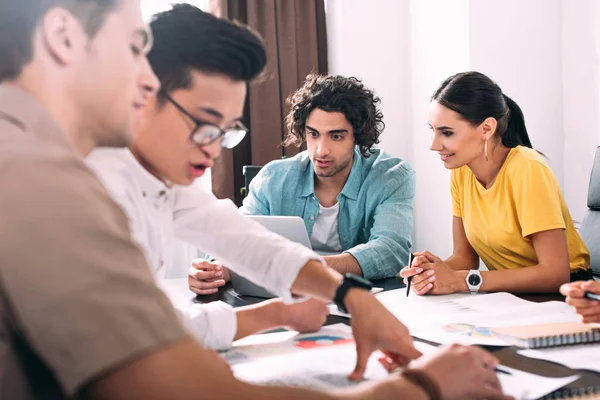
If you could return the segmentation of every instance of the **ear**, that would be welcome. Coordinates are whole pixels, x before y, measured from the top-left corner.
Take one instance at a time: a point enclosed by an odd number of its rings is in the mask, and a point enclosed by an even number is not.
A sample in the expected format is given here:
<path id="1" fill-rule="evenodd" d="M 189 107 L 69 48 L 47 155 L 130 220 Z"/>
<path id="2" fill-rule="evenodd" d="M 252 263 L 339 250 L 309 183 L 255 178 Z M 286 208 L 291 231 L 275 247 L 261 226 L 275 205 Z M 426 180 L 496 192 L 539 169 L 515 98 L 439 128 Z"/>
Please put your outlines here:
<path id="1" fill-rule="evenodd" d="M 494 117 L 489 117 L 480 124 L 480 127 L 482 131 L 483 137 L 484 140 L 488 140 L 492 137 L 496 130 L 497 126 L 497 121 Z"/>
<path id="2" fill-rule="evenodd" d="M 71 14 L 68 10 L 58 7 L 50 9 L 44 16 L 40 27 L 41 35 L 44 47 L 56 61 L 62 65 L 68 65 L 73 63 L 78 57 L 84 49 L 89 39 L 82 26 L 79 20 Z"/>

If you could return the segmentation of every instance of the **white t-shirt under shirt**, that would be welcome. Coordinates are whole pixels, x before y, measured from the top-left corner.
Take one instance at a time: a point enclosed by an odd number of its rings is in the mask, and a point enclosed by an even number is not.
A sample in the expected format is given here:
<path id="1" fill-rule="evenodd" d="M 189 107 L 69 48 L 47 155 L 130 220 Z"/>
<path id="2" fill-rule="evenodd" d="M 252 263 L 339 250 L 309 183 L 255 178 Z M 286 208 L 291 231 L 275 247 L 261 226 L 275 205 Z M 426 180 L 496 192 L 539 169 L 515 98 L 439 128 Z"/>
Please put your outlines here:
<path id="1" fill-rule="evenodd" d="M 342 248 L 339 236 L 338 229 L 339 203 L 337 203 L 331 207 L 325 207 L 319 204 L 319 213 L 313 227 L 312 234 L 310 239 L 313 250 L 323 255 L 328 254 L 337 254 L 341 252 Z"/>

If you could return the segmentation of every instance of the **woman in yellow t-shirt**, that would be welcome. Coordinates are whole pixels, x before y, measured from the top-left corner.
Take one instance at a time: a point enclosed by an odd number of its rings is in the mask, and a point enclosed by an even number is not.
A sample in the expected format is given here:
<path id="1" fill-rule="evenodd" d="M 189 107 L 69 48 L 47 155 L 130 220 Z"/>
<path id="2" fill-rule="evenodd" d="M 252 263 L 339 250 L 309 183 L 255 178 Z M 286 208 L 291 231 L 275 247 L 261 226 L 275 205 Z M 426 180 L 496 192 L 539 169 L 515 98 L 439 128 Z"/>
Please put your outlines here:
<path id="1" fill-rule="evenodd" d="M 429 120 L 434 136 L 430 150 L 438 152 L 445 167 L 452 170 L 451 183 L 453 221 L 453 253 L 447 260 L 443 260 L 427 251 L 416 253 L 412 267 L 401 270 L 401 276 L 405 278 L 412 276 L 411 289 L 418 294 L 441 294 L 458 292 L 497 291 L 520 292 L 557 292 L 562 283 L 575 280 L 591 279 L 589 253 L 576 230 L 555 177 L 542 155 L 532 149 L 521 110 L 489 77 L 477 72 L 466 72 L 452 76 L 444 81 L 432 97 Z M 478 271 L 480 258 L 490 271 Z"/>

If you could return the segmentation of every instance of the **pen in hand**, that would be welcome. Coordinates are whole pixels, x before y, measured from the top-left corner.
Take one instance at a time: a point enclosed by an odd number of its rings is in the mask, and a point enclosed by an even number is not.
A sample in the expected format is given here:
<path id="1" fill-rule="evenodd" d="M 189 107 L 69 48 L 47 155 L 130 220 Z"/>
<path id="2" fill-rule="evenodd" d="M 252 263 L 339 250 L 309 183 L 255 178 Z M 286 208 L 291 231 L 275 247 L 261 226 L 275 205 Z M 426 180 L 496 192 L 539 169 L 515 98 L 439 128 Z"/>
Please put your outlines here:
<path id="1" fill-rule="evenodd" d="M 411 283 L 412 277 L 408 277 L 407 280 L 407 298 L 410 292 Z M 414 259 L 414 255 L 411 251 L 409 258 L 409 263 L 408 268 L 412 268 L 412 264 Z"/>
<path id="2" fill-rule="evenodd" d="M 596 294 L 586 291 L 584 293 L 584 298 L 597 301 L 600 301 L 600 295 Z"/>

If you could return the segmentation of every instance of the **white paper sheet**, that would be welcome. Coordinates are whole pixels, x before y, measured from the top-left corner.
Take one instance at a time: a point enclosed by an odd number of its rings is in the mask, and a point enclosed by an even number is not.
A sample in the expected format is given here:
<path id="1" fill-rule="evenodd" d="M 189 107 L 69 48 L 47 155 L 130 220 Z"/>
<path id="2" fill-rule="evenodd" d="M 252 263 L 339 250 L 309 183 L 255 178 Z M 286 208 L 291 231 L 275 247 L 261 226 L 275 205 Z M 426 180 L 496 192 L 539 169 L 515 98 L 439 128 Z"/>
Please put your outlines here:
<path id="1" fill-rule="evenodd" d="M 502 369 L 509 371 L 510 375 L 499 373 L 497 374 L 505 394 L 513 396 L 517 400 L 534 400 L 544 396 L 578 379 L 579 375 L 561 378 L 550 378 L 528 373 L 520 370 L 502 366 Z"/>
<path id="2" fill-rule="evenodd" d="M 437 296 L 418 296 L 413 293 L 407 297 L 405 288 L 381 293 L 376 296 L 387 308 L 407 326 L 413 336 L 440 343 L 455 343 L 505 346 L 509 344 L 493 335 L 489 328 L 497 326 L 522 325 L 555 322 L 577 321 L 578 317 L 572 308 L 563 302 L 552 302 L 538 303 L 526 301 L 507 293 L 477 294 L 457 294 Z"/>
<path id="3" fill-rule="evenodd" d="M 222 353 L 223 358 L 230 364 L 236 377 L 244 381 L 262 384 L 307 387 L 323 390 L 328 390 L 356 385 L 356 382 L 349 381 L 347 377 L 354 368 L 356 360 L 356 351 L 350 328 L 342 323 L 324 327 L 316 334 L 299 334 L 295 332 L 285 332 L 250 336 L 236 342 L 231 350 Z M 364 380 L 378 380 L 384 378 L 389 374 L 377 360 L 381 355 L 375 352 L 369 360 Z"/>
<path id="4" fill-rule="evenodd" d="M 573 369 L 582 369 L 600 372 L 600 344 L 590 344 L 586 345 L 570 346 L 535 350 L 526 349 L 518 352 L 520 354 L 527 357 L 551 361 Z"/>
<path id="5" fill-rule="evenodd" d="M 334 342 L 351 338 L 351 333 L 348 326 L 341 324 L 325 327 L 316 334 L 299 334 L 295 332 L 284 332 L 251 336 L 236 342 L 231 350 L 223 353 L 224 358 L 232 365 L 233 372 L 239 379 L 256 384 L 305 387 L 321 390 L 331 390 L 355 386 L 357 382 L 348 381 L 347 377 L 353 369 L 356 361 L 355 347 L 353 342 L 337 344 Z M 498 374 L 504 391 L 518 399 L 535 399 L 551 392 L 575 380 L 577 376 L 565 378 L 547 378 L 502 366 L 512 374 Z M 387 378 L 388 372 L 378 363 L 379 353 L 374 353 L 369 360 L 364 380 L 380 380 Z M 429 356 L 436 351 L 436 347 L 415 340 L 415 346 L 425 355 Z M 304 338 L 305 344 L 297 346 Z"/>
<path id="6" fill-rule="evenodd" d="M 331 347 L 347 343 L 354 345 L 351 328 L 344 324 L 336 324 L 323 327 L 318 333 L 300 334 L 294 331 L 290 331 L 253 335 L 234 342 L 232 348 L 219 354 L 232 366 L 243 363 L 251 362 L 272 357 L 283 356 L 296 353 L 301 353 L 305 350 L 310 350 L 322 347 Z"/>
<path id="7" fill-rule="evenodd" d="M 513 396 L 517 400 L 527 400 L 540 398 L 578 379 L 578 375 L 562 378 L 549 378 L 529 373 L 502 365 L 500 365 L 501 370 L 511 373 L 509 375 L 499 372 L 497 374 L 505 394 Z M 430 356 L 436 351 L 436 347 L 418 341 L 414 341 L 416 346 L 425 356 Z"/>

